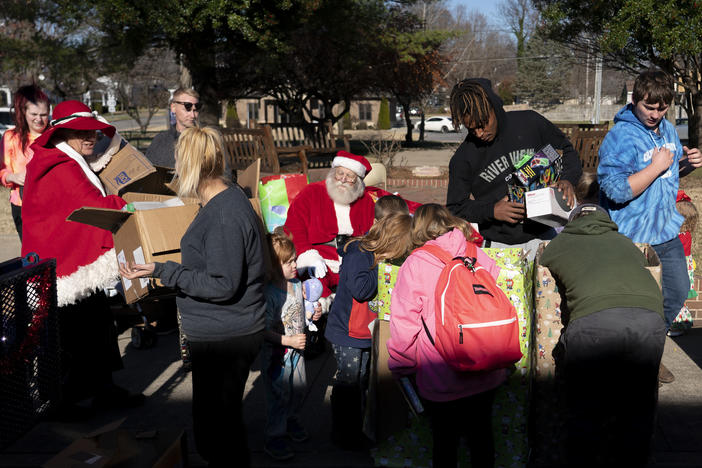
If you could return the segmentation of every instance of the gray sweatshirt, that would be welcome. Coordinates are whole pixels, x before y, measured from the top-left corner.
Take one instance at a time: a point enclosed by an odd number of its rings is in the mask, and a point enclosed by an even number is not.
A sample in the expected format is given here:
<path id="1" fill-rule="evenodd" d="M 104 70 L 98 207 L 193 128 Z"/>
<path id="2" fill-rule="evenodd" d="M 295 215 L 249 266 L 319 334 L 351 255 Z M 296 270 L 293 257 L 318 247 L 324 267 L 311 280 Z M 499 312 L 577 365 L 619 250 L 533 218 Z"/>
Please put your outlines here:
<path id="1" fill-rule="evenodd" d="M 247 197 L 238 186 L 233 186 L 216 195 L 201 209 L 181 240 L 182 265 L 174 262 L 156 263 L 154 276 L 160 278 L 165 286 L 176 289 L 178 293 L 177 304 L 181 313 L 183 330 L 190 341 L 219 341 L 233 337 L 247 335 L 263 330 L 265 325 L 264 272 L 263 245 L 257 217 Z"/>

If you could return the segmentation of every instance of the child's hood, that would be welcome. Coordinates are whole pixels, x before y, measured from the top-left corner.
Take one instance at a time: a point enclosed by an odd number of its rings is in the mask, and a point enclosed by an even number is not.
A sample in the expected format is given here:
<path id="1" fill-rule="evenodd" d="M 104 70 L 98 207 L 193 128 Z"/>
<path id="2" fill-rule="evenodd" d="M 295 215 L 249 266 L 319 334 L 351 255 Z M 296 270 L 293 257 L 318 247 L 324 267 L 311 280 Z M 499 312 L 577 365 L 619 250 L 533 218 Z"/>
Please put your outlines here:
<path id="1" fill-rule="evenodd" d="M 608 215 L 600 212 L 594 212 L 587 215 L 577 218 L 566 225 L 563 232 L 565 233 L 577 235 L 597 235 L 607 233 L 607 232 L 618 231 L 618 227 L 616 223 L 610 219 Z"/>

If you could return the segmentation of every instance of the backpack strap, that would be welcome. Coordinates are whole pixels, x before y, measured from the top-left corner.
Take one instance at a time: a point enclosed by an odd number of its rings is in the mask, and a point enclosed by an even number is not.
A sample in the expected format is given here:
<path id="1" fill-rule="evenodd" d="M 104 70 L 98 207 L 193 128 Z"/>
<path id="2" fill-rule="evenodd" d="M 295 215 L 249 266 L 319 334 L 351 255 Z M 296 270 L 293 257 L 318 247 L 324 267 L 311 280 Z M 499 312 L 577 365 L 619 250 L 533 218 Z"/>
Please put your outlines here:
<path id="1" fill-rule="evenodd" d="M 413 252 L 425 251 L 431 255 L 435 257 L 445 264 L 447 264 L 451 262 L 453 258 L 447 251 L 435 245 L 425 245 L 421 247 L 414 250 Z"/>

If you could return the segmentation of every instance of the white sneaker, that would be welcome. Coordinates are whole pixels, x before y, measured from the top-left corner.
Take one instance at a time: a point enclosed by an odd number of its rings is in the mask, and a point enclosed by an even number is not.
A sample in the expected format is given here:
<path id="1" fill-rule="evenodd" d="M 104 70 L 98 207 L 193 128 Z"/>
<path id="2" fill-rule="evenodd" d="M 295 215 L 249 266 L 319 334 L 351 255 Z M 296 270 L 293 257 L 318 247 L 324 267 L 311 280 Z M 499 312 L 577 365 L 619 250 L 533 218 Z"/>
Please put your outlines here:
<path id="1" fill-rule="evenodd" d="M 683 330 L 675 329 L 669 329 L 667 332 L 667 336 L 672 337 L 677 337 L 683 335 L 685 332 Z"/>

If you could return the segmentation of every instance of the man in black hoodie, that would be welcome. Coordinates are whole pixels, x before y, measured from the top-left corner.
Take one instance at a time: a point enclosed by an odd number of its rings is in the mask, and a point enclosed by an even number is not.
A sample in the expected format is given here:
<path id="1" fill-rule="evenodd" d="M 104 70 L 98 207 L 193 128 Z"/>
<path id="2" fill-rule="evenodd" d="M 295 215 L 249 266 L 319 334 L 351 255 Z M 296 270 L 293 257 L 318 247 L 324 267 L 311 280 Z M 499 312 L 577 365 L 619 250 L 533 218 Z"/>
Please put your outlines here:
<path id="1" fill-rule="evenodd" d="M 570 142 L 558 128 L 539 114 L 531 110 L 504 112 L 502 100 L 492 91 L 490 80 L 478 78 L 462 80 L 452 90 L 450 103 L 453 123 L 457 129 L 462 123 L 468 130 L 468 135 L 452 157 L 449 168 L 449 182 L 446 206 L 453 214 L 474 223 L 478 223 L 480 232 L 486 240 L 486 246 L 519 245 L 523 246 L 535 239 L 549 239 L 555 234 L 551 227 L 525 219 L 525 208 L 523 204 L 508 201 L 505 177 L 514 171 L 514 164 L 520 160 L 525 153 L 533 153 L 548 144 L 563 152 L 563 170 L 557 186 L 572 207 L 575 203 L 574 187 L 582 173 L 582 166 L 577 153 Z"/>

